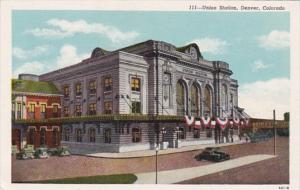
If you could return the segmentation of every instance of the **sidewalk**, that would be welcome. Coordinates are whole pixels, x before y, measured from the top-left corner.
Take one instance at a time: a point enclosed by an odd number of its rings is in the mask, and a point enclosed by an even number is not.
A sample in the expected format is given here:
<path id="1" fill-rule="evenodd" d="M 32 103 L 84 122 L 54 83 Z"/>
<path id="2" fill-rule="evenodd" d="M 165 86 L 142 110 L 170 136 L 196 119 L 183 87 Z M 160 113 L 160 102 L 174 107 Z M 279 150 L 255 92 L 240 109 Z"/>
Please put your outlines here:
<path id="1" fill-rule="evenodd" d="M 156 155 L 156 154 L 155 150 L 143 150 L 141 151 L 122 152 L 120 153 L 100 153 L 86 154 L 82 154 L 82 155 L 94 157 L 107 158 L 134 158 L 152 156 Z M 237 142 L 232 143 L 212 144 L 208 144 L 196 145 L 186 146 L 179 148 L 169 148 L 164 150 L 160 150 L 158 151 L 158 155 L 170 154 L 175 153 L 191 151 L 205 149 L 203 148 L 210 147 L 220 147 L 233 145 L 246 143 L 244 142 L 246 141 L 239 141 Z"/>
<path id="2" fill-rule="evenodd" d="M 226 161 L 218 163 L 201 166 L 189 168 L 179 169 L 174 170 L 162 171 L 158 172 L 158 184 L 170 184 L 177 183 L 182 181 L 215 173 L 230 169 L 236 168 L 242 166 L 257 162 L 264 160 L 273 158 L 275 157 L 274 155 L 258 154 L 257 155 L 253 155 L 241 157 L 236 159 Z M 135 174 L 138 178 L 135 184 L 154 184 L 155 182 L 155 172 L 151 172 L 147 173 L 141 173 Z"/>

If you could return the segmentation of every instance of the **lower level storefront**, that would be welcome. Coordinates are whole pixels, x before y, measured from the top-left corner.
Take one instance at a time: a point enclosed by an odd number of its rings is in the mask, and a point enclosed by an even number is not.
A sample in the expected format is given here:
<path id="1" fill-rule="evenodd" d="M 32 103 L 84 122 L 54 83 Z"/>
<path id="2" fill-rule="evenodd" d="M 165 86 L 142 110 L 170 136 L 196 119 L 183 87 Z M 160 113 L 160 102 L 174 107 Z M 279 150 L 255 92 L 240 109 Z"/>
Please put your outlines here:
<path id="1" fill-rule="evenodd" d="M 61 139 L 61 131 L 60 126 L 54 125 L 43 126 L 37 125 L 32 125 L 28 126 L 24 125 L 13 125 L 12 130 L 12 145 L 16 145 L 19 150 L 23 148 L 27 145 L 34 145 L 34 149 L 35 148 L 41 147 L 54 148 L 60 145 Z"/>
<path id="2" fill-rule="evenodd" d="M 93 122 L 80 122 L 82 123 L 64 124 L 62 126 L 62 134 L 61 145 L 67 145 L 73 154 L 89 154 L 103 152 L 125 152 L 143 150 L 155 149 L 158 144 L 159 149 L 175 148 L 179 148 L 183 146 L 188 146 L 204 144 L 227 143 L 239 141 L 239 129 L 236 127 L 227 127 L 223 129 L 217 125 L 213 128 L 209 127 L 203 127 L 195 128 L 195 126 L 188 126 L 182 122 L 183 123 L 173 122 L 162 122 L 158 123 L 144 122 Z"/>

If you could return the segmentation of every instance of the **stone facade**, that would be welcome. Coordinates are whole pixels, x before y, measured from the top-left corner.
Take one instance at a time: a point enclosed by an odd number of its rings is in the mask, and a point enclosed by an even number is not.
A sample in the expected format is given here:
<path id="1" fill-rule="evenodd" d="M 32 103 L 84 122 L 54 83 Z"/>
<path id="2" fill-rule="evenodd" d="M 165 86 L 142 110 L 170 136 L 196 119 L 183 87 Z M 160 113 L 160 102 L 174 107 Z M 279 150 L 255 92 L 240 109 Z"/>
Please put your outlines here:
<path id="1" fill-rule="evenodd" d="M 150 40 L 111 52 L 98 48 L 94 49 L 91 56 L 77 64 L 38 76 L 40 81 L 53 82 L 62 94 L 62 116 L 67 117 L 106 114 L 135 114 L 158 115 L 186 115 L 199 116 L 240 117 L 236 109 L 238 105 L 238 86 L 237 81 L 231 78 L 232 72 L 227 63 L 220 61 L 209 61 L 204 59 L 197 45 L 193 44 L 178 48 L 171 44 L 160 41 Z M 119 152 L 153 148 L 157 139 L 157 131 L 166 130 L 165 134 L 169 137 L 162 140 L 169 147 L 177 147 L 179 141 L 184 145 L 207 143 L 216 141 L 215 131 L 210 131 L 211 135 L 206 135 L 208 129 L 202 129 L 200 137 L 194 138 L 194 129 L 188 129 L 181 123 L 159 123 L 157 128 L 154 123 L 127 123 L 123 122 L 119 123 L 110 122 L 100 123 L 85 122 L 79 123 L 63 124 L 62 128 L 67 130 L 68 137 L 62 142 L 69 145 L 72 151 L 87 150 L 83 152 Z M 133 143 L 133 132 L 136 133 L 135 128 L 140 128 L 140 141 Z M 89 138 L 89 128 L 94 128 L 92 142 Z M 184 138 L 178 137 L 178 131 L 182 126 Z M 119 132 L 119 126 L 126 126 L 126 133 Z M 111 140 L 106 142 L 104 138 L 108 132 Z M 77 132 L 83 136 L 75 139 Z M 222 139 L 216 142 L 223 142 Z"/>

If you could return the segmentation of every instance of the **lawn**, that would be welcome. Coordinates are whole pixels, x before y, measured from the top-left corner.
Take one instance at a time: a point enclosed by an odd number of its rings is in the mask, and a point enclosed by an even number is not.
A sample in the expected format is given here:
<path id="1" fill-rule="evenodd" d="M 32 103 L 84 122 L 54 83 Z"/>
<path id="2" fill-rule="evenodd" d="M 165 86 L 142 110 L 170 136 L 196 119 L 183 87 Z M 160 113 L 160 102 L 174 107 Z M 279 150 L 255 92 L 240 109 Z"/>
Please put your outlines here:
<path id="1" fill-rule="evenodd" d="M 121 174 L 117 175 L 103 175 L 95 176 L 83 177 L 69 178 L 59 179 L 47 180 L 28 182 L 24 182 L 27 183 L 42 183 L 61 184 L 131 184 L 137 180 L 137 177 L 133 174 Z"/>

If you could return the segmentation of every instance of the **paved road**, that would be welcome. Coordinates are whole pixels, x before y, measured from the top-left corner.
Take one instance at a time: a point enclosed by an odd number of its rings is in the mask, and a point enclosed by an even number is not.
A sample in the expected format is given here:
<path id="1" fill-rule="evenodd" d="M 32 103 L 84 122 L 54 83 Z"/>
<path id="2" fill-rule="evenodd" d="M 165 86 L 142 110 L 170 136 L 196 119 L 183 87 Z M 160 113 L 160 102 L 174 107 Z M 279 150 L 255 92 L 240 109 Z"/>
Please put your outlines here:
<path id="1" fill-rule="evenodd" d="M 195 167 L 189 168 L 180 169 L 164 171 L 158 172 L 158 184 L 170 184 L 177 183 L 182 181 L 215 173 L 239 167 L 257 162 L 276 157 L 273 155 L 267 155 L 257 154 L 259 155 L 255 155 L 247 156 L 239 158 L 218 163 Z M 134 183 L 139 184 L 151 184 L 155 183 L 155 172 L 148 172 L 150 173 L 145 173 L 135 174 L 138 178 L 136 182 Z"/>
<path id="2" fill-rule="evenodd" d="M 79 156 L 73 156 L 67 157 L 56 157 L 54 156 L 47 159 L 31 160 L 17 160 L 12 157 L 12 181 L 16 182 L 21 181 L 29 181 L 51 179 L 55 179 L 72 177 L 115 174 L 134 173 L 142 173 L 155 171 L 155 156 L 136 158 L 114 159 Z M 203 150 L 195 150 L 187 152 L 162 155 L 158 155 L 158 170 L 162 171 L 186 168 L 208 165 L 213 163 L 206 161 L 198 161 L 193 158 Z M 254 144 L 250 143 L 223 147 L 220 149 L 229 153 L 232 159 L 255 154 L 272 154 L 273 149 L 272 144 L 272 140 Z M 277 139 L 278 145 L 283 146 L 282 153 L 286 156 L 280 156 L 277 169 L 285 172 L 276 178 L 273 178 L 273 183 L 277 179 L 282 179 L 283 176 L 285 181 L 289 178 L 288 166 L 289 166 L 288 146 L 289 138 L 282 137 Z M 204 175 L 200 181 L 195 179 L 195 181 L 183 182 L 181 183 L 204 183 L 202 179 L 206 178 L 205 183 L 217 183 L 221 184 L 228 181 L 232 178 L 222 178 L 223 174 L 217 182 L 213 176 L 207 179 Z M 264 178 L 260 177 L 257 181 L 261 183 Z M 237 182 L 242 180 L 230 180 Z M 241 177 L 244 174 L 240 174 Z M 255 180 L 251 181 L 255 183 Z"/>

